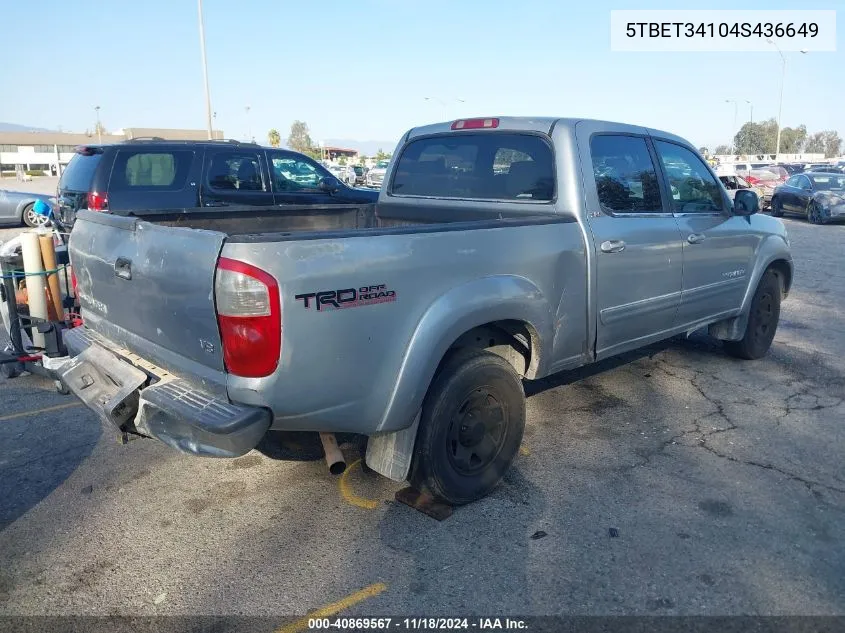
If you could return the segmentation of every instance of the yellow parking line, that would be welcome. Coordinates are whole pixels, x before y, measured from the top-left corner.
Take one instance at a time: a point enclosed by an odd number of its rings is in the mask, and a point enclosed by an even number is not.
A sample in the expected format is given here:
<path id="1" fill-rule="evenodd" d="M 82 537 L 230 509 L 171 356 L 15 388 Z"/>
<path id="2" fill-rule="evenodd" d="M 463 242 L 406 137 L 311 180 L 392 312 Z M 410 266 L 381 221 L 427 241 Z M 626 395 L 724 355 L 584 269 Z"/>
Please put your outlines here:
<path id="1" fill-rule="evenodd" d="M 0 422 L 28 416 L 60 410 L 83 405 L 83 402 L 75 402 L 47 407 L 41 409 L 25 411 L 3 416 L 0 416 Z"/>
<path id="2" fill-rule="evenodd" d="M 341 476 L 339 480 L 339 486 L 340 492 L 345 501 L 354 506 L 370 510 L 376 509 L 379 505 L 379 501 L 364 498 L 356 495 L 352 492 L 347 478 L 350 472 L 357 466 L 361 464 L 360 459 L 351 464 Z"/>
<path id="3" fill-rule="evenodd" d="M 520 445 L 519 453 L 524 456 L 528 456 L 531 455 L 530 450 L 527 446 L 523 445 L 521 447 Z"/>
<path id="4" fill-rule="evenodd" d="M 354 605 L 367 599 L 375 597 L 387 589 L 387 584 L 380 582 L 366 587 L 335 602 L 321 607 L 310 613 L 306 616 L 287 625 L 278 628 L 274 633 L 298 633 L 308 629 L 309 619 L 330 617 Z"/>

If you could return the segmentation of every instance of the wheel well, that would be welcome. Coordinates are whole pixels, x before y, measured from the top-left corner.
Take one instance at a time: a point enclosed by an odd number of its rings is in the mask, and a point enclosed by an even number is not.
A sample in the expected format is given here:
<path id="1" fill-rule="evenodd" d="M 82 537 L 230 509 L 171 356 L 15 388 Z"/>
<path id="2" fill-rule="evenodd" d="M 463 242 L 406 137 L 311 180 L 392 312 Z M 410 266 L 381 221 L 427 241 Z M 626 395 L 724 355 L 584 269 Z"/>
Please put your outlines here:
<path id="1" fill-rule="evenodd" d="M 465 348 L 484 349 L 500 356 L 509 362 L 520 376 L 531 378 L 536 374 L 539 357 L 539 342 L 537 333 L 530 324 L 516 320 L 501 320 L 477 326 L 466 332 L 456 339 L 448 349 L 452 350 Z"/>
<path id="2" fill-rule="evenodd" d="M 768 269 L 773 271 L 777 275 L 781 285 L 783 297 L 787 297 L 791 287 L 792 279 L 792 268 L 786 260 L 774 260 L 768 267 Z"/>

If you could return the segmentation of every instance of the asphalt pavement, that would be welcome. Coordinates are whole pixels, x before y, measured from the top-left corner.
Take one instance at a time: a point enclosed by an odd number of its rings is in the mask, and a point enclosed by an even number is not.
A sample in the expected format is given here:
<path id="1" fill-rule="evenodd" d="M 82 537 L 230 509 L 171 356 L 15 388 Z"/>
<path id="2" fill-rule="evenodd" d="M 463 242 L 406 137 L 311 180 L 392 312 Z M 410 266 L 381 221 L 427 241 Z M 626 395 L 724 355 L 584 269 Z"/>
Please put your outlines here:
<path id="1" fill-rule="evenodd" d="M 797 271 L 771 353 L 756 363 L 731 358 L 710 338 L 676 339 L 587 368 L 528 384 L 528 420 L 523 448 L 506 481 L 487 498 L 458 510 L 441 523 L 394 501 L 399 485 L 362 471 L 358 462 L 341 478 L 329 476 L 312 436 L 278 438 L 237 460 L 200 459 L 181 455 L 153 440 L 138 440 L 121 447 L 74 398 L 56 394 L 50 381 L 29 375 L 0 383 L 0 614 L 263 615 L 271 622 L 319 608 L 344 615 L 406 614 L 429 615 L 562 614 L 601 615 L 845 615 L 845 430 L 845 323 L 845 226 L 812 226 L 803 220 L 787 219 Z M 358 460 L 355 447 L 346 447 L 350 463 Z"/>

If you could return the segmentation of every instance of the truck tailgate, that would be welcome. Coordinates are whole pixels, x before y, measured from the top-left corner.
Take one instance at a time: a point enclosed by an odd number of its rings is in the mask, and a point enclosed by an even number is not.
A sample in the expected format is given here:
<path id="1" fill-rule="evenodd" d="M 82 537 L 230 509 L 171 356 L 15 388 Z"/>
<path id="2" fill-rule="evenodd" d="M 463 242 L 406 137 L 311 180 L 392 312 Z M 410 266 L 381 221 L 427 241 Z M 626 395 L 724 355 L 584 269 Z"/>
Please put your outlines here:
<path id="1" fill-rule="evenodd" d="M 215 231 L 161 226 L 133 218 L 81 210 L 71 235 L 69 249 L 78 289 L 83 318 L 87 327 L 142 356 L 155 360 L 173 372 L 195 363 L 217 372 L 225 371 L 214 302 L 214 279 L 217 259 L 226 235 Z"/>

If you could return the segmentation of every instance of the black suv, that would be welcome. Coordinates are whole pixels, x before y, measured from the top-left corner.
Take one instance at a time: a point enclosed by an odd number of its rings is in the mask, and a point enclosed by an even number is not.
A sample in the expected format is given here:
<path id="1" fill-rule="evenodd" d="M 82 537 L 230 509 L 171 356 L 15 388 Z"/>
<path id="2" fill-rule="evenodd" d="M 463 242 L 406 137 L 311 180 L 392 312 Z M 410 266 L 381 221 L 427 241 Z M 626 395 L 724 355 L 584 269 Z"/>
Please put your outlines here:
<path id="1" fill-rule="evenodd" d="M 235 206 L 283 207 L 289 205 L 360 204 L 376 202 L 379 193 L 347 187 L 315 161 L 300 153 L 233 141 L 170 141 L 156 140 L 132 140 L 116 144 L 80 146 L 62 175 L 58 187 L 59 218 L 66 226 L 71 226 L 79 209 L 85 208 L 123 215 L 142 215 L 149 213 L 185 212 L 190 209 Z"/>

